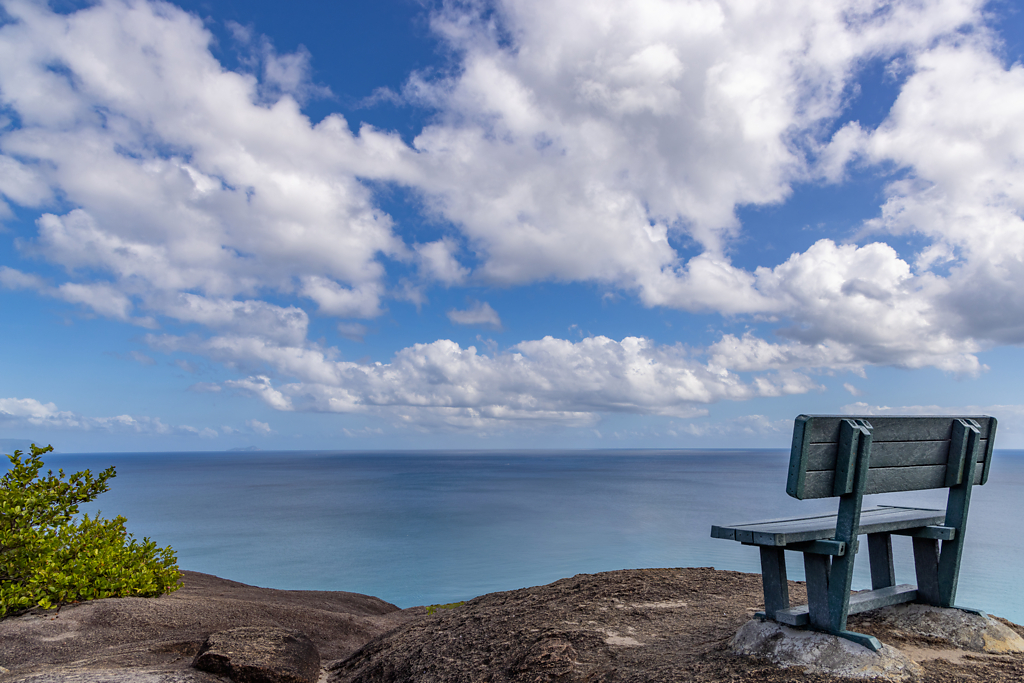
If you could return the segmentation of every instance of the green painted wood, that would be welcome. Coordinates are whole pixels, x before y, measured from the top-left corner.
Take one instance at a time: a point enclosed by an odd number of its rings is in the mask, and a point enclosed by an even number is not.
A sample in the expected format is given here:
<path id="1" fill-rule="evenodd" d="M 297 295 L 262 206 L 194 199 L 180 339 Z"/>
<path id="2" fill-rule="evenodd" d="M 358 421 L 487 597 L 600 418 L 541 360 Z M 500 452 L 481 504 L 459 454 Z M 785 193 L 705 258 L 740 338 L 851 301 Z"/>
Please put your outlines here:
<path id="1" fill-rule="evenodd" d="M 956 529 L 952 527 L 934 525 L 917 528 L 897 530 L 893 531 L 893 534 L 913 537 L 926 538 L 945 541 L 952 540 L 956 535 Z"/>
<path id="2" fill-rule="evenodd" d="M 845 630 L 834 633 L 838 636 L 861 645 L 875 652 L 879 652 L 882 648 L 882 644 L 873 636 Z"/>
<path id="3" fill-rule="evenodd" d="M 911 584 L 899 584 L 876 590 L 855 593 L 850 596 L 850 614 L 856 614 L 880 607 L 917 601 L 917 587 Z M 776 621 L 793 626 L 803 626 L 809 624 L 809 605 L 805 604 L 791 607 L 785 610 L 780 610 L 776 616 Z"/>
<path id="4" fill-rule="evenodd" d="M 952 422 L 957 419 L 972 419 L 979 423 L 982 439 L 989 439 L 993 428 L 993 419 L 989 416 L 860 416 L 838 415 L 802 415 L 796 419 L 807 418 L 804 439 L 809 443 L 838 442 L 841 420 L 854 419 L 866 420 L 871 423 L 873 436 L 879 441 L 901 441 L 948 440 L 951 436 Z"/>
<path id="5" fill-rule="evenodd" d="M 988 424 L 987 439 L 985 438 L 984 427 L 982 427 L 982 433 L 980 436 L 980 444 L 979 448 L 983 451 L 983 470 L 980 484 L 986 484 L 989 476 L 995 439 L 997 424 L 997 420 L 993 416 Z"/>
<path id="6" fill-rule="evenodd" d="M 940 601 L 939 593 L 938 574 L 939 542 L 934 539 L 916 537 L 912 539 L 919 601 L 931 605 L 938 605 Z"/>
<path id="7" fill-rule="evenodd" d="M 849 614 L 855 614 L 886 606 L 911 602 L 917 600 L 917 587 L 910 584 L 900 584 L 858 593 L 851 595 L 850 602 Z"/>
<path id="8" fill-rule="evenodd" d="M 856 452 L 852 491 L 840 497 L 834 540 L 846 542 L 849 546 L 855 543 L 859 533 L 864 492 L 868 478 L 869 465 L 873 439 L 870 425 L 862 420 L 844 420 L 841 427 L 840 436 L 841 449 L 848 439 L 855 444 Z M 850 591 L 852 584 L 855 553 L 850 553 L 833 558 L 828 588 L 828 608 L 829 630 L 833 632 L 845 631 L 848 614 Z M 814 603 L 809 599 L 812 606 L 811 623 L 817 626 L 818 620 L 813 611 Z"/>
<path id="9" fill-rule="evenodd" d="M 931 466 L 879 468 L 869 470 L 868 479 L 865 494 L 885 493 L 944 488 L 946 465 L 933 465 Z M 829 471 L 806 472 L 802 499 L 812 499 L 832 497 L 834 473 Z M 976 468 L 974 479 L 975 485 L 980 485 L 983 469 Z"/>
<path id="10" fill-rule="evenodd" d="M 835 556 L 841 556 L 847 553 L 847 545 L 845 542 L 832 540 L 815 540 L 788 544 L 783 547 L 787 550 L 805 553 Z"/>
<path id="11" fill-rule="evenodd" d="M 833 622 L 831 611 L 832 604 L 830 598 L 831 569 L 834 563 L 828 555 L 803 554 L 808 602 L 809 622 L 812 627 L 821 630 L 829 630 Z"/>
<path id="12" fill-rule="evenodd" d="M 913 442 L 897 441 L 883 442 L 873 441 L 871 467 L 887 467 L 925 465 L 943 465 L 947 463 L 949 450 L 949 440 L 943 441 L 925 441 Z M 817 443 L 808 445 L 806 471 L 835 470 L 838 447 L 837 443 Z M 988 441 L 982 441 L 982 451 L 979 455 L 979 462 L 985 462 Z"/>
<path id="13" fill-rule="evenodd" d="M 895 585 L 895 576 L 891 537 L 890 533 L 874 533 L 868 535 L 868 541 L 869 563 L 873 589 L 880 589 Z"/>
<path id="14" fill-rule="evenodd" d="M 854 489 L 854 482 L 859 461 L 859 447 L 861 431 L 868 434 L 871 427 L 847 420 L 842 425 L 837 451 L 833 482 L 832 496 L 841 496 L 852 493 Z"/>
<path id="15" fill-rule="evenodd" d="M 775 620 L 784 624 L 796 627 L 808 626 L 810 621 L 808 604 L 803 606 L 792 607 L 786 610 L 781 610 L 776 613 Z"/>
<path id="16" fill-rule="evenodd" d="M 966 436 L 967 422 L 960 420 L 953 425 L 953 432 L 950 442 L 945 474 L 944 486 L 953 487 L 962 483 L 964 479 L 965 460 L 969 457 L 976 457 L 976 450 L 968 454 L 968 440 Z M 977 431 L 975 422 L 971 421 L 970 425 Z"/>
<path id="17" fill-rule="evenodd" d="M 774 620 L 776 612 L 790 607 L 785 557 L 785 553 L 783 549 L 761 546 L 760 553 L 763 591 L 765 607 L 765 616 Z"/>
<path id="18" fill-rule="evenodd" d="M 840 497 L 838 513 L 712 527 L 712 536 L 760 546 L 766 605 L 765 617 L 795 626 L 808 625 L 872 647 L 881 647 L 874 638 L 845 630 L 848 615 L 899 602 L 916 601 L 951 607 L 955 598 L 972 487 L 986 483 L 989 476 L 997 422 L 988 416 L 907 416 L 865 417 L 800 415 L 795 422 L 786 492 L 797 499 Z M 946 511 L 888 506 L 862 510 L 864 494 L 932 489 L 950 488 Z M 808 606 L 789 608 L 785 576 L 784 548 L 802 552 L 807 578 Z M 895 586 L 891 534 L 912 536 L 918 585 Z M 873 590 L 849 597 L 858 535 L 867 533 Z"/>
<path id="19" fill-rule="evenodd" d="M 977 457 L 982 466 L 975 483 L 983 485 L 989 472 L 996 424 L 994 418 L 983 416 L 963 418 L 953 416 L 929 417 L 870 417 L 865 418 L 801 415 L 796 421 L 787 482 L 787 494 L 800 499 L 827 497 L 847 489 L 849 482 L 848 457 L 839 458 L 841 424 L 846 420 L 866 420 L 872 427 L 873 444 L 871 464 L 872 476 L 866 492 L 871 493 L 938 488 L 946 485 L 949 443 L 953 433 L 953 424 L 962 419 L 972 419 L 978 426 L 981 447 Z M 916 467 L 934 466 L 938 469 L 907 472 L 895 470 L 875 475 L 874 469 Z M 844 456 L 849 456 L 848 450 L 843 449 Z"/>
<path id="20" fill-rule="evenodd" d="M 810 446 L 808 431 L 812 418 L 806 415 L 797 416 L 795 421 L 787 483 L 787 493 L 792 497 L 802 500 L 808 463 L 808 450 Z"/>
<path id="21" fill-rule="evenodd" d="M 808 541 L 830 539 L 834 536 L 838 516 L 821 514 L 802 518 L 765 520 L 734 525 L 713 527 L 713 537 L 739 541 L 739 535 L 750 540 L 746 542 L 753 544 L 755 537 L 770 540 L 764 545 L 787 545 Z M 897 533 L 906 529 L 915 529 L 944 524 L 946 511 L 933 509 L 885 506 L 862 510 L 859 533 L 864 534 L 887 532 Z"/>
<path id="22" fill-rule="evenodd" d="M 786 545 L 786 541 L 785 537 L 779 534 L 768 531 L 753 531 L 751 537 L 750 544 L 755 545 L 781 546 Z"/>
<path id="23" fill-rule="evenodd" d="M 977 452 L 980 448 L 980 428 L 973 422 L 962 420 L 954 427 L 953 444 L 962 445 L 966 452 L 967 467 L 961 484 L 951 487 L 948 494 L 945 526 L 955 528 L 957 532 L 954 538 L 942 543 L 938 569 L 939 606 L 951 607 L 955 600 L 969 508 L 973 486 L 969 483 L 975 479 L 976 472 L 980 477 L 981 472 L 977 472 Z"/>

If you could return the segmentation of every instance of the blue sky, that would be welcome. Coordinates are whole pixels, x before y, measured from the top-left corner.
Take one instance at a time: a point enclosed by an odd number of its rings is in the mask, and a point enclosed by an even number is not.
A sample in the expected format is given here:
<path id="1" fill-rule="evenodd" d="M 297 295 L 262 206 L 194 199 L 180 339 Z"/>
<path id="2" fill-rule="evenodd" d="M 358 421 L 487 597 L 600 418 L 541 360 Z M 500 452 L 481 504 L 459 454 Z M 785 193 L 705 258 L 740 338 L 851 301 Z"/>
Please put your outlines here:
<path id="1" fill-rule="evenodd" d="M 0 342 L 0 439 L 51 442 L 61 451 L 581 447 L 786 447 L 797 414 L 992 414 L 1000 419 L 1000 446 L 1023 448 L 1024 236 L 1024 21 L 1013 3 L 960 0 L 797 2 L 507 0 L 503 2 L 97 2 L 0 0 L 0 299 L 6 324 Z"/>

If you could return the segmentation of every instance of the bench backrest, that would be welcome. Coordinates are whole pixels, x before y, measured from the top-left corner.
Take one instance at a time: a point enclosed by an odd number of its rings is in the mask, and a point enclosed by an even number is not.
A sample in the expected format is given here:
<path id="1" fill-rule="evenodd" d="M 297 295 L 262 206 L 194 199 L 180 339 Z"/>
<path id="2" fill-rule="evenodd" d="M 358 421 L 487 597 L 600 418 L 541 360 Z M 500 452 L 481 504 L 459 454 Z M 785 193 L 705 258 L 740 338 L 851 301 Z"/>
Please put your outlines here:
<path id="1" fill-rule="evenodd" d="M 868 494 L 950 487 L 961 483 L 964 472 L 970 471 L 965 460 L 972 454 L 976 461 L 974 484 L 985 484 L 988 478 L 997 420 L 988 416 L 869 416 L 802 415 L 796 419 L 786 493 L 798 499 L 827 498 L 850 492 L 858 452 L 869 452 L 869 467 L 863 493 Z"/>

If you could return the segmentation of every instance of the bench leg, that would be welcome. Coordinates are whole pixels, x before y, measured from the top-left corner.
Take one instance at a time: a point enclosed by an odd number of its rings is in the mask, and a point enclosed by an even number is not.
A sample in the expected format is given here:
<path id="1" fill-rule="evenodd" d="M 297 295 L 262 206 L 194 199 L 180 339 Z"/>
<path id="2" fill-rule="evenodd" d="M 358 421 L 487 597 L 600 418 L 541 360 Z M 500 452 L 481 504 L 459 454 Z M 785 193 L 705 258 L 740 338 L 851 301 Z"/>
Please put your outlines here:
<path id="1" fill-rule="evenodd" d="M 878 589 L 896 585 L 893 558 L 891 534 L 887 533 L 868 534 L 869 560 L 872 584 L 872 589 Z"/>
<path id="2" fill-rule="evenodd" d="M 774 619 L 776 611 L 790 608 L 784 549 L 778 547 L 760 546 L 760 553 L 765 610 L 765 618 Z"/>
<path id="3" fill-rule="evenodd" d="M 833 634 L 861 645 L 875 652 L 881 651 L 882 645 L 874 636 L 853 632 L 846 630 L 846 620 L 848 609 L 848 599 L 845 604 L 835 596 L 844 586 L 849 596 L 850 575 L 852 571 L 852 556 L 846 558 L 848 563 L 834 562 L 830 556 L 805 553 L 804 558 L 807 583 L 809 618 L 811 628 Z"/>
<path id="4" fill-rule="evenodd" d="M 804 553 L 804 561 L 810 625 L 816 629 L 826 631 L 831 630 L 831 620 L 828 597 L 829 593 L 829 583 L 831 576 L 831 557 L 827 555 Z"/>
<path id="5" fill-rule="evenodd" d="M 918 592 L 918 601 L 926 604 L 935 605 L 940 605 L 940 598 L 938 572 L 939 558 L 939 541 L 934 539 L 921 538 L 913 537 L 913 545 Z"/>

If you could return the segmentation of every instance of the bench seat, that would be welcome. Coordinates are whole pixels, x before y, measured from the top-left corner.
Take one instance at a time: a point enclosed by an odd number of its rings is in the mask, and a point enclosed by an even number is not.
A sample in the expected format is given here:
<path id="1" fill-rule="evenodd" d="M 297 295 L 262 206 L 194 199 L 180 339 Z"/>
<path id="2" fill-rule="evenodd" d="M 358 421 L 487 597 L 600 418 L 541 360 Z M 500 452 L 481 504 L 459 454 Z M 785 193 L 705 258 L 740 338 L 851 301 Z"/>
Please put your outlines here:
<path id="1" fill-rule="evenodd" d="M 803 542 L 830 539 L 834 536 L 837 522 L 838 514 L 823 514 L 799 518 L 776 519 L 712 527 L 711 537 L 738 541 L 747 545 L 776 546 L 781 547 Z M 859 534 L 911 532 L 906 535 L 952 540 L 956 529 L 942 526 L 946 515 L 945 510 L 892 506 L 880 506 L 862 510 Z"/>

